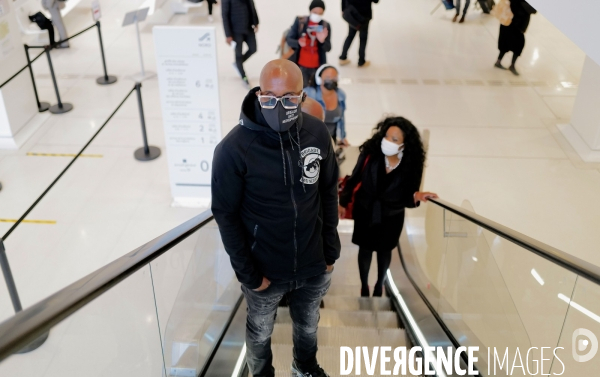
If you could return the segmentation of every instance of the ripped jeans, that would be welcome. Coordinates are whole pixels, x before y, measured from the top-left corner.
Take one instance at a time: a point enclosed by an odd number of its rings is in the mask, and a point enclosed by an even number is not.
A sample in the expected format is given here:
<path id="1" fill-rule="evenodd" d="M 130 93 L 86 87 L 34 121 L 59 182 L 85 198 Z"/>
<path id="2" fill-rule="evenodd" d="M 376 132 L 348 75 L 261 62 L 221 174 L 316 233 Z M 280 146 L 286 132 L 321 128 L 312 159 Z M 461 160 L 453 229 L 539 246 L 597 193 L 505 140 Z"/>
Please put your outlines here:
<path id="1" fill-rule="evenodd" d="M 246 360 L 251 373 L 254 377 L 275 376 L 272 364 L 271 337 L 273 330 L 279 302 L 286 292 L 289 300 L 289 309 L 293 324 L 293 355 L 298 367 L 304 370 L 309 370 L 317 365 L 317 328 L 320 317 L 319 310 L 321 301 L 329 289 L 331 282 L 331 273 L 325 273 L 303 280 L 280 284 L 273 283 L 263 291 L 257 292 L 242 286 L 242 290 L 247 302 L 246 346 L 247 350 Z"/>

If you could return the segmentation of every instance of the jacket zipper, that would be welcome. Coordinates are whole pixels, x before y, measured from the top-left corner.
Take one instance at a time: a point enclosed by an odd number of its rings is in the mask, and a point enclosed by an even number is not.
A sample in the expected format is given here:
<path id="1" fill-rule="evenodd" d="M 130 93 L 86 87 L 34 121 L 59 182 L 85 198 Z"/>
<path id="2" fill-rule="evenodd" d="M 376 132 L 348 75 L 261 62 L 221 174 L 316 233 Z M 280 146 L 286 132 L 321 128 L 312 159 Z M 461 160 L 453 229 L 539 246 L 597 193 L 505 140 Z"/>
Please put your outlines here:
<path id="1" fill-rule="evenodd" d="M 253 233 L 254 241 L 251 247 L 251 251 L 253 251 L 257 243 L 256 237 L 258 228 L 258 224 L 255 224 L 254 230 Z"/>
<path id="2" fill-rule="evenodd" d="M 294 185 L 294 178 L 293 167 L 291 157 L 289 151 L 286 151 L 290 168 L 290 172 L 291 188 L 290 186 L 291 197 L 294 209 L 295 216 L 294 219 L 294 228 L 293 232 L 294 246 L 294 265 L 293 272 L 295 276 L 297 269 L 297 257 L 298 251 L 296 235 L 296 231 L 298 212 L 293 189 Z"/>

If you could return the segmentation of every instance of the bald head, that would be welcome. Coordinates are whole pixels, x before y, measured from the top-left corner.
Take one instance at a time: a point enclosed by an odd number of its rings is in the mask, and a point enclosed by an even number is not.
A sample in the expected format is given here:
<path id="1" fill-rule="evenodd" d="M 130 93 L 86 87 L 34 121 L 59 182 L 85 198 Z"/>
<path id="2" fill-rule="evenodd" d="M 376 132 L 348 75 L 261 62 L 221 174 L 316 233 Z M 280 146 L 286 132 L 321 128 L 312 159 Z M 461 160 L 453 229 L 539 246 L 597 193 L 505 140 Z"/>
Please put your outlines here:
<path id="1" fill-rule="evenodd" d="M 306 113 L 315 117 L 322 121 L 324 121 L 325 117 L 325 113 L 323 108 L 320 103 L 313 99 L 307 96 L 302 104 L 302 112 Z"/>
<path id="2" fill-rule="evenodd" d="M 271 61 L 265 65 L 261 72 L 259 86 L 263 95 L 267 95 L 282 96 L 288 94 L 293 94 L 298 95 L 302 92 L 303 86 L 303 82 L 302 73 L 296 64 L 286 59 L 277 59 Z"/>

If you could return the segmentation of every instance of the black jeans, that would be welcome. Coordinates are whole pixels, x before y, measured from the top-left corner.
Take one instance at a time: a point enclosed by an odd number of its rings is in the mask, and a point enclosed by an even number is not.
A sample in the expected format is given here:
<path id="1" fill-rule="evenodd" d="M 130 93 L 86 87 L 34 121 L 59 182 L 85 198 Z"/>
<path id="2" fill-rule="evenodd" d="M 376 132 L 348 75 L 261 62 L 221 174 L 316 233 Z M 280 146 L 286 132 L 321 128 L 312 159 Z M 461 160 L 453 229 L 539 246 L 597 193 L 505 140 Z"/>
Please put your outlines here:
<path id="1" fill-rule="evenodd" d="M 289 300 L 289 309 L 293 324 L 293 353 L 297 366 L 303 370 L 309 370 L 317 365 L 317 328 L 320 317 L 319 312 L 320 303 L 330 287 L 331 281 L 331 273 L 325 273 L 303 280 L 280 284 L 273 283 L 263 291 L 257 292 L 242 286 L 242 290 L 247 302 L 246 346 L 247 350 L 246 360 L 251 373 L 256 377 L 274 377 L 274 369 L 272 365 L 271 337 L 273 330 L 279 302 L 286 293 Z"/>
<path id="2" fill-rule="evenodd" d="M 359 47 L 359 59 L 358 64 L 361 65 L 365 63 L 365 56 L 366 46 L 368 37 L 368 33 L 369 21 L 361 27 L 360 31 L 358 31 L 350 26 L 349 25 L 349 30 L 348 35 L 344 43 L 342 53 L 338 59 L 347 60 L 347 53 L 350 47 L 357 32 L 359 33 L 359 38 L 360 42 Z"/>
<path id="3" fill-rule="evenodd" d="M 247 32 L 242 34 L 234 34 L 232 37 L 236 44 L 235 53 L 236 65 L 242 77 L 242 78 L 247 77 L 243 67 L 243 63 L 252 55 L 257 52 L 257 46 L 255 34 L 251 29 Z M 244 53 L 242 53 L 243 47 L 243 41 L 247 44 L 248 50 Z"/>

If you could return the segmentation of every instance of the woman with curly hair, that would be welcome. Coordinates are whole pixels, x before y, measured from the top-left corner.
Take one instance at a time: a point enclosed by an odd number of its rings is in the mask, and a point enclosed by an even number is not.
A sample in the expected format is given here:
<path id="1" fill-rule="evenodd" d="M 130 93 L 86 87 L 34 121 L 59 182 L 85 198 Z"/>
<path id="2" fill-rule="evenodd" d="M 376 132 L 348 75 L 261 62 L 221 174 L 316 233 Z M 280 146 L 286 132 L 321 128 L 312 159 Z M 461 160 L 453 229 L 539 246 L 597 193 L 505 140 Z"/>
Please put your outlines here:
<path id="1" fill-rule="evenodd" d="M 354 229 L 352 242 L 359 246 L 358 262 L 361 282 L 361 296 L 369 296 L 368 275 L 371 263 L 373 251 L 377 251 L 378 279 L 373 290 L 373 296 L 381 296 L 387 270 L 390 264 L 392 251 L 397 245 L 403 226 L 405 208 L 415 208 L 421 200 L 425 202 L 430 198 L 437 198 L 437 194 L 419 191 L 425 160 L 425 153 L 418 130 L 411 122 L 402 117 L 387 117 L 375 127 L 373 136 L 360 147 L 360 155 L 352 174 L 347 181 L 340 195 L 339 212 L 340 218 L 346 218 L 346 208 L 351 201 L 356 187 L 361 184 L 355 195 L 353 206 Z"/>

